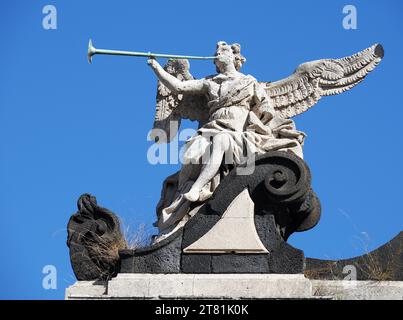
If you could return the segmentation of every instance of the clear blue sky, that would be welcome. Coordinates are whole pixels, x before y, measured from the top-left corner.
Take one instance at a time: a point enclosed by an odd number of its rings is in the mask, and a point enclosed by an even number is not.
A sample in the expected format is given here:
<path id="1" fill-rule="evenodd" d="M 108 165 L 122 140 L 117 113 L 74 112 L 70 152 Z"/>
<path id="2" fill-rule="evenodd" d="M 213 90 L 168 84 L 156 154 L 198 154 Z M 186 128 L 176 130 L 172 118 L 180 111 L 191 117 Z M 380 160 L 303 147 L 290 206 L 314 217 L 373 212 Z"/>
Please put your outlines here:
<path id="1" fill-rule="evenodd" d="M 399 1 L 174 1 L 9 1 L 0 3 L 0 210 L 1 220 L 0 243 L 0 298 L 63 298 L 65 287 L 74 283 L 66 242 L 66 225 L 70 215 L 76 211 L 76 200 L 84 191 L 96 195 L 100 204 L 114 211 L 133 229 L 143 222 L 151 232 L 162 180 L 178 169 L 178 165 L 149 165 L 146 155 L 150 144 L 145 137 L 152 125 L 155 105 L 156 79 L 143 58 L 96 56 L 91 66 L 86 61 L 87 39 L 92 38 L 96 46 L 102 48 L 198 55 L 211 55 L 218 40 L 240 43 L 248 60 L 242 70 L 262 81 L 273 81 L 287 76 L 302 62 L 323 58 L 340 57 L 351 54 L 380 41 L 385 47 L 385 58 L 379 67 L 359 86 L 340 96 L 325 98 L 314 108 L 295 119 L 297 126 L 308 134 L 305 146 L 305 158 L 312 171 L 314 188 L 320 197 L 323 208 L 321 223 L 311 231 L 293 235 L 290 241 L 295 246 L 304 250 L 307 256 L 321 258 L 345 258 L 362 254 L 387 242 L 402 229 L 402 210 L 400 202 L 403 196 L 402 102 L 403 2 Z M 42 25 L 42 8 L 48 4 L 55 5 L 58 13 L 57 30 L 43 30 Z M 43 290 L 42 285 L 42 267 L 53 264 L 58 270 L 57 290 Z M 358 30 L 346 30 L 342 28 L 343 8 L 347 4 L 356 5 L 358 17 Z M 212 62 L 191 61 L 191 71 L 197 78 L 215 72 Z"/>

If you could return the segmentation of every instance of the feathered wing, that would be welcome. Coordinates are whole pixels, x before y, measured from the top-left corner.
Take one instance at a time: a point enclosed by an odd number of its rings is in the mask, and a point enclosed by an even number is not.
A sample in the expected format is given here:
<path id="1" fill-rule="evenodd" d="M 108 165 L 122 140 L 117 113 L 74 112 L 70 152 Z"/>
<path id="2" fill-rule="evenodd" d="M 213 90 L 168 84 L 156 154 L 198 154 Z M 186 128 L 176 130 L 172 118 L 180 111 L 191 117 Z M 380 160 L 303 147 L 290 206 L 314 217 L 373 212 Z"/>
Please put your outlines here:
<path id="1" fill-rule="evenodd" d="M 169 90 L 165 85 L 158 80 L 156 104 L 156 111 L 154 121 L 153 129 L 151 133 L 151 138 L 153 138 L 159 143 L 168 143 L 176 136 L 182 118 L 194 121 L 199 121 L 199 123 L 204 123 L 208 114 L 206 107 L 206 100 L 204 96 L 187 94 L 177 94 Z M 182 81 L 190 80 L 194 79 L 189 70 L 189 62 L 185 59 L 179 60 L 169 60 L 164 67 L 166 71 L 177 78 Z M 161 129 L 165 134 L 161 134 Z M 162 139 L 165 135 L 166 135 L 166 139 Z"/>
<path id="2" fill-rule="evenodd" d="M 358 53 L 339 59 L 325 59 L 303 63 L 295 71 L 292 75 L 282 80 L 270 83 L 264 83 L 266 92 L 271 99 L 275 109 L 280 117 L 285 118 L 290 118 L 304 112 L 316 104 L 322 96 L 336 95 L 350 89 L 362 81 L 366 76 L 370 72 L 379 64 L 383 57 L 384 53 L 383 47 L 379 44 L 376 44 Z"/>

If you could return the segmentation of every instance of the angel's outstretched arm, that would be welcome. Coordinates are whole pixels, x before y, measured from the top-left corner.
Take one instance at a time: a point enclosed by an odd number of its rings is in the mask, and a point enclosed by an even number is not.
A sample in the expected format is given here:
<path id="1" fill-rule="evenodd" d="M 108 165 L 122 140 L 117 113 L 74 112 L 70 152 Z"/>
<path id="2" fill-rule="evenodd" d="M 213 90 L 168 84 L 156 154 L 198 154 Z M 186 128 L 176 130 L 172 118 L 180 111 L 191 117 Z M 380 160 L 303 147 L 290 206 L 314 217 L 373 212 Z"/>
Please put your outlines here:
<path id="1" fill-rule="evenodd" d="M 172 91 L 180 94 L 184 93 L 197 94 L 203 94 L 206 90 L 205 82 L 202 80 L 191 80 L 181 81 L 164 70 L 158 62 L 154 59 L 148 59 L 148 63 L 151 67 L 161 82 Z"/>

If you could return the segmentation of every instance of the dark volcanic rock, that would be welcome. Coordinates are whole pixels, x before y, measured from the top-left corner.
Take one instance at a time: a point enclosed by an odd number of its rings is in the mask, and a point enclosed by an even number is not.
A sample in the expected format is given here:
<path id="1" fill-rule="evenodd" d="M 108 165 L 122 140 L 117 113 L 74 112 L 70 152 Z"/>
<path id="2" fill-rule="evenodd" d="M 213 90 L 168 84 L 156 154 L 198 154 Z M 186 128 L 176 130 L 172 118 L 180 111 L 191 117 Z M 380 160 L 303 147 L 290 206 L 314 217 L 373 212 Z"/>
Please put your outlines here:
<path id="1" fill-rule="evenodd" d="M 78 212 L 72 215 L 67 225 L 68 233 L 67 245 L 70 250 L 70 258 L 73 270 L 78 280 L 93 280 L 100 279 L 104 280 L 112 277 L 116 275 L 120 268 L 120 263 L 119 250 L 126 248 L 127 244 L 121 232 L 119 221 L 115 214 L 108 210 L 97 205 L 96 198 L 88 194 L 83 194 L 79 199 L 77 204 L 78 208 Z"/>
<path id="2" fill-rule="evenodd" d="M 403 232 L 400 232 L 397 236 L 387 243 L 375 250 L 361 256 L 348 259 L 338 260 L 326 260 L 307 258 L 305 274 L 308 278 L 315 279 L 325 279 L 329 280 L 349 278 L 354 275 L 351 274 L 352 267 L 355 268 L 357 280 L 364 280 L 385 281 L 390 280 L 399 281 L 403 281 Z"/>

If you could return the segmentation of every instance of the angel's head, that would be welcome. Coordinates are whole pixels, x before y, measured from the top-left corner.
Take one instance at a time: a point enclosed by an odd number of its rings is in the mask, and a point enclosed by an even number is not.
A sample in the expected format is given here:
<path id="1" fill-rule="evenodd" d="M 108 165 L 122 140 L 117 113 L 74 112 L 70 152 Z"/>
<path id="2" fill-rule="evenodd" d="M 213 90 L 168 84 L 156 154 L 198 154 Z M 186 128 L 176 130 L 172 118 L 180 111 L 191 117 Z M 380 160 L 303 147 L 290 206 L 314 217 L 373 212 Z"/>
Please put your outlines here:
<path id="1" fill-rule="evenodd" d="M 214 63 L 215 63 L 217 72 L 224 72 L 229 65 L 233 65 L 238 72 L 241 67 L 246 60 L 247 59 L 240 54 L 241 46 L 237 43 L 230 45 L 223 41 L 219 41 L 217 44 Z"/>

